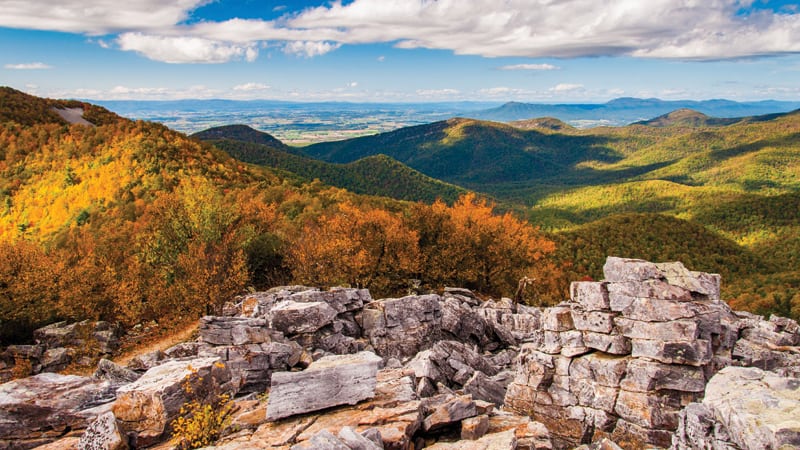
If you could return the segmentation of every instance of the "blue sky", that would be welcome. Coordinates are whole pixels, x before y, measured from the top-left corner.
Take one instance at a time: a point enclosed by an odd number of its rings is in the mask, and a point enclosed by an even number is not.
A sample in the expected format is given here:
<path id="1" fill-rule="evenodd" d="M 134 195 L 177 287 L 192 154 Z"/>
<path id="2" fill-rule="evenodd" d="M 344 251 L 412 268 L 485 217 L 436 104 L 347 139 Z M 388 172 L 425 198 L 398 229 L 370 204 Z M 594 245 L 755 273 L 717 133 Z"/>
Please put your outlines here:
<path id="1" fill-rule="evenodd" d="M 460 100 L 554 102 L 599 102 L 622 96 L 686 99 L 730 98 L 735 100 L 800 99 L 800 7 L 798 2 L 719 0 L 361 0 L 338 2 L 233 0 L 0 0 L 0 83 L 38 95 L 63 98 L 114 99 L 154 99 L 203 98 L 419 102 Z"/>

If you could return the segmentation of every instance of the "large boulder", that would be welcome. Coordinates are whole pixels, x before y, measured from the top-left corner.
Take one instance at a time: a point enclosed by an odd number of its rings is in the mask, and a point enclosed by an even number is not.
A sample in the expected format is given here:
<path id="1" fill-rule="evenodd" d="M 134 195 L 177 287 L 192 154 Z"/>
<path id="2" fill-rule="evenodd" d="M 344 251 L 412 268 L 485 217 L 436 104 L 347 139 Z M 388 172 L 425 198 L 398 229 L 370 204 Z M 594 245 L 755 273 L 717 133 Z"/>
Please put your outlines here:
<path id="1" fill-rule="evenodd" d="M 731 442 L 744 449 L 776 449 L 800 447 L 800 380 L 781 376 L 755 368 L 727 367 L 715 375 L 708 383 L 702 404 L 712 412 L 714 419 L 726 429 Z"/>
<path id="2" fill-rule="evenodd" d="M 383 359 L 370 352 L 361 352 L 354 355 L 335 355 L 322 358 L 314 362 L 303 372 L 280 372 L 273 374 L 267 408 L 267 420 L 276 420 L 298 414 L 306 413 L 340 405 L 352 405 L 375 396 L 377 370 Z"/>
<path id="3" fill-rule="evenodd" d="M 274 306 L 268 314 L 271 328 L 287 334 L 312 333 L 329 324 L 332 323 L 338 312 L 326 303 L 322 302 L 297 302 L 290 300 L 286 300 Z"/>
<path id="4" fill-rule="evenodd" d="M 121 387 L 117 392 L 118 397 L 112 408 L 122 432 L 133 436 L 135 446 L 145 446 L 157 442 L 165 435 L 171 431 L 171 422 L 178 416 L 182 406 L 189 401 L 196 400 L 202 404 L 213 404 L 221 395 L 235 393 L 236 387 L 231 381 L 231 373 L 227 366 L 217 356 L 187 360 L 173 360 L 152 368 L 133 383 Z"/>
<path id="5" fill-rule="evenodd" d="M 0 385 L 0 449 L 25 449 L 48 443 L 60 438 L 67 434 L 75 434 L 86 428 L 102 410 L 103 406 L 114 400 L 114 389 L 111 383 L 87 377 L 49 373 L 44 373 L 30 377 L 16 380 Z"/>
<path id="6" fill-rule="evenodd" d="M 404 359 L 412 357 L 422 350 L 429 348 L 440 339 L 442 315 L 441 298 L 433 293 L 428 295 L 411 296 L 395 299 L 385 299 L 371 302 L 363 309 L 362 316 L 364 334 L 369 340 L 377 354 L 385 358 L 392 358 Z"/>

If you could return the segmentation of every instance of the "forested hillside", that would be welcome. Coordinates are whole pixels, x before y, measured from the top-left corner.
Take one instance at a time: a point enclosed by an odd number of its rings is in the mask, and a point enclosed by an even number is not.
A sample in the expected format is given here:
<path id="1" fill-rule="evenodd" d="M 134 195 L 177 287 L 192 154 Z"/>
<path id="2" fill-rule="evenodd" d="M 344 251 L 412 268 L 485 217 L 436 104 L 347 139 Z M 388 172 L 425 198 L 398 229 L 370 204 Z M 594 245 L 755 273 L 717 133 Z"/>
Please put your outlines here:
<path id="1" fill-rule="evenodd" d="M 542 280 L 539 301 L 559 301 L 565 293 L 563 275 L 551 258 L 556 246 L 532 225 L 512 215 L 495 213 L 490 202 L 466 193 L 452 204 L 400 202 L 383 197 L 363 196 L 316 182 L 302 182 L 269 168 L 242 163 L 218 149 L 157 124 L 124 120 L 105 110 L 80 103 L 68 103 L 69 108 L 83 107 L 84 117 L 95 125 L 68 125 L 51 111 L 63 103 L 31 97 L 10 89 L 0 90 L 0 206 L 0 345 L 30 339 L 30 329 L 57 320 L 103 319 L 127 326 L 155 320 L 164 326 L 220 310 L 224 302 L 248 289 L 300 283 L 320 286 L 347 285 L 370 288 L 377 295 L 404 294 L 414 278 L 427 290 L 449 285 L 465 286 L 492 296 L 513 295 L 518 279 L 529 274 Z"/>
<path id="2" fill-rule="evenodd" d="M 554 118 L 532 119 L 507 125 L 464 119 L 459 119 L 403 129 L 381 135 L 309 146 L 304 151 L 326 160 L 344 162 L 376 153 L 385 153 L 429 175 L 491 195 L 512 208 L 526 212 L 530 221 L 548 230 L 561 245 L 560 254 L 574 276 L 598 276 L 597 267 L 607 255 L 640 256 L 652 260 L 676 259 L 699 262 L 699 269 L 730 274 L 727 294 L 741 307 L 767 312 L 783 298 L 788 298 L 795 318 L 800 314 L 800 289 L 797 262 L 800 258 L 800 220 L 798 200 L 800 193 L 800 112 L 720 120 L 691 110 L 681 110 L 633 126 L 575 129 Z M 716 253 L 721 242 L 727 242 L 725 257 Z M 681 220 L 671 226 L 662 222 L 670 217 Z M 667 232 L 661 237 L 649 233 L 654 228 Z M 685 249 L 686 242 L 705 243 Z M 650 216 L 616 216 L 646 213 Z"/>
<path id="3" fill-rule="evenodd" d="M 264 144 L 271 139 L 280 142 L 266 134 L 245 126 L 234 126 L 211 129 L 192 135 L 207 141 L 241 161 L 287 171 L 308 181 L 317 179 L 329 185 L 343 188 L 355 193 L 384 196 L 400 200 L 421 201 L 431 203 L 437 199 L 443 199 L 450 204 L 466 191 L 458 187 L 427 176 L 385 155 L 372 155 L 347 164 L 329 163 L 301 155 L 301 150 L 282 145 Z M 244 129 L 252 130 L 247 133 Z"/>

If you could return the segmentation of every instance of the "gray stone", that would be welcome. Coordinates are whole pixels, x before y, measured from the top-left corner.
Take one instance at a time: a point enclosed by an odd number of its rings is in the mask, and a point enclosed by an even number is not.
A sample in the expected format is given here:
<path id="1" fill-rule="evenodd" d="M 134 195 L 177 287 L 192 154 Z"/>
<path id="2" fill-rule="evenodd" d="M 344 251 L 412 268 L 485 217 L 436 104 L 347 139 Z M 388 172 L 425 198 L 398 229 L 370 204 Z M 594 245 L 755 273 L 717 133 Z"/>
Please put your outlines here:
<path id="1" fill-rule="evenodd" d="M 670 284 L 681 287 L 695 293 L 706 296 L 710 300 L 720 300 L 720 285 L 721 279 L 720 275 L 707 273 L 690 271 L 684 267 L 682 263 L 678 262 L 673 262 L 669 263 L 660 263 L 656 265 Z"/>
<path id="2" fill-rule="evenodd" d="M 702 368 L 684 365 L 666 364 L 640 359 L 632 359 L 628 365 L 626 377 L 621 384 L 622 388 L 629 391 L 647 392 L 666 390 L 701 393 L 705 390 L 705 378 Z"/>
<path id="3" fill-rule="evenodd" d="M 131 359 L 127 364 L 127 368 L 131 370 L 144 372 L 164 362 L 166 357 L 162 351 L 158 350 L 154 350 L 154 351 L 139 355 Z"/>
<path id="4" fill-rule="evenodd" d="M 697 322 L 692 320 L 678 320 L 666 322 L 647 322 L 629 319 L 622 317 L 618 317 L 614 319 L 621 335 L 634 339 L 641 339 L 661 341 L 692 341 L 698 338 L 700 328 Z"/>
<path id="5" fill-rule="evenodd" d="M 683 364 L 697 366 L 702 366 L 708 364 L 711 360 L 713 355 L 709 341 L 699 339 L 692 341 L 670 341 L 638 339 L 632 339 L 632 357 L 639 357 L 650 358 L 668 364 Z"/>
<path id="6" fill-rule="evenodd" d="M 286 334 L 312 333 L 329 324 L 332 323 L 338 312 L 326 303 L 322 302 L 297 302 L 290 300 L 286 300 L 275 305 L 270 311 L 267 316 L 271 327 Z"/>
<path id="7" fill-rule="evenodd" d="M 546 331 L 552 331 L 557 332 L 573 330 L 574 328 L 571 310 L 570 306 L 554 306 L 556 307 L 546 308 L 543 312 L 541 322 L 542 329 Z"/>
<path id="8" fill-rule="evenodd" d="M 304 442 L 291 446 L 290 450 L 319 450 L 323 449 L 328 450 L 351 450 L 351 448 L 329 431 L 324 429 L 323 429 Z"/>
<path id="9" fill-rule="evenodd" d="M 624 282 L 631 281 L 638 282 L 662 278 L 662 271 L 653 263 L 637 259 L 629 259 L 610 256 L 606 260 L 603 269 L 605 281 L 614 282 Z"/>
<path id="10" fill-rule="evenodd" d="M 367 289 L 362 289 L 335 287 L 327 291 L 309 290 L 309 289 L 295 293 L 287 297 L 287 299 L 296 302 L 324 302 L 330 306 L 339 314 L 355 311 L 362 309 L 364 305 L 372 301 L 372 297 Z"/>
<path id="11" fill-rule="evenodd" d="M 264 392 L 269 386 L 272 372 L 287 370 L 293 365 L 289 362 L 294 358 L 299 358 L 299 354 L 302 350 L 299 346 L 275 342 L 258 344 L 250 344 L 234 346 L 221 346 L 212 348 L 199 353 L 202 357 L 214 356 L 218 357 L 224 362 L 231 372 L 232 376 L 240 380 L 239 392 L 245 393 L 250 392 Z"/>
<path id="12" fill-rule="evenodd" d="M 361 434 L 357 433 L 352 427 L 347 426 L 341 428 L 337 435 L 340 441 L 344 443 L 350 450 L 383 450 L 382 440 L 378 437 L 378 442 L 381 442 L 380 446 L 374 441 L 369 439 Z"/>
<path id="13" fill-rule="evenodd" d="M 702 403 L 713 412 L 715 419 L 723 424 L 733 442 L 741 448 L 754 449 L 771 449 L 794 448 L 800 445 L 800 380 L 793 378 L 786 378 L 755 368 L 727 367 L 712 377 L 706 388 L 706 394 Z"/>
<path id="14" fill-rule="evenodd" d="M 197 356 L 200 352 L 209 348 L 210 344 L 194 341 L 196 342 L 186 342 L 177 344 L 164 351 L 164 355 L 169 359 L 186 358 L 192 358 Z"/>
<path id="15" fill-rule="evenodd" d="M 561 332 L 559 337 L 561 345 L 560 353 L 564 356 L 568 357 L 572 357 L 587 353 L 591 350 L 588 347 L 584 345 L 583 339 L 583 335 L 580 331 L 572 330 L 571 331 Z"/>
<path id="16" fill-rule="evenodd" d="M 479 371 L 475 371 L 471 377 L 466 381 L 463 387 L 464 392 L 471 395 L 473 399 L 488 401 L 498 406 L 503 404 L 506 392 L 506 387 L 511 380 L 509 379 L 504 383 L 500 381 L 494 380 Z"/>
<path id="17" fill-rule="evenodd" d="M 119 386 L 136 381 L 141 375 L 141 374 L 121 366 L 107 359 L 100 359 L 93 377 L 100 380 L 105 380 L 116 386 Z"/>
<path id="18" fill-rule="evenodd" d="M 303 372 L 278 372 L 273 374 L 267 409 L 267 420 L 272 421 L 298 414 L 324 409 L 329 407 L 347 404 L 353 405 L 363 400 L 374 397 L 378 367 L 382 362 L 381 358 L 370 352 L 361 352 L 354 355 L 327 356 L 314 362 Z"/>
<path id="19" fill-rule="evenodd" d="M 631 358 L 600 354 L 601 353 L 592 353 L 573 360 L 569 367 L 569 376 L 578 379 L 585 379 L 593 381 L 601 385 L 611 387 L 619 387 L 621 382 L 627 371 Z"/>
<path id="20" fill-rule="evenodd" d="M 569 390 L 576 395 L 579 405 L 608 412 L 613 414 L 619 389 L 620 388 L 605 386 L 591 380 L 580 378 L 568 378 L 570 383 Z"/>
<path id="21" fill-rule="evenodd" d="M 584 311 L 606 311 L 610 309 L 609 296 L 606 282 L 572 282 L 570 286 L 570 294 L 571 300 L 579 305 Z"/>
<path id="22" fill-rule="evenodd" d="M 477 415 L 476 405 L 470 396 L 458 396 L 436 407 L 431 414 L 426 417 L 423 422 L 423 429 L 426 431 L 432 431 L 438 429 L 457 423 L 466 418 L 473 417 Z"/>
<path id="23" fill-rule="evenodd" d="M 714 318 L 718 323 L 719 319 L 719 311 L 716 304 L 647 298 L 634 298 L 624 307 L 618 307 L 617 310 L 625 317 L 634 320 L 652 322 L 664 322 L 683 319 L 692 319 L 702 315 L 711 314 L 717 314 Z"/>
<path id="24" fill-rule="evenodd" d="M 590 332 L 583 332 L 583 343 L 588 348 L 615 355 L 629 355 L 632 348 L 630 338 L 617 334 L 610 334 L 612 335 Z"/>
<path id="25" fill-rule="evenodd" d="M 0 448 L 29 448 L 51 442 L 69 433 L 74 433 L 84 429 L 99 415 L 98 408 L 114 400 L 114 388 L 108 381 L 101 381 L 88 377 L 50 373 L 43 373 L 38 375 L 8 382 L 0 385 Z"/>
<path id="26" fill-rule="evenodd" d="M 233 345 L 266 343 L 275 341 L 282 342 L 284 338 L 281 332 L 269 328 L 267 319 L 255 318 L 210 316 L 206 316 L 200 319 L 199 333 L 201 341 L 214 345 Z"/>
<path id="27" fill-rule="evenodd" d="M 572 317 L 575 329 L 582 331 L 588 331 L 608 334 L 614 329 L 614 317 L 618 315 L 610 312 L 585 310 L 577 308 L 572 308 Z"/>
<path id="28" fill-rule="evenodd" d="M 448 333 L 461 342 L 478 344 L 482 347 L 486 346 L 492 341 L 493 329 L 484 318 L 467 305 L 462 303 L 452 298 L 448 298 L 443 301 L 441 308 L 442 314 L 441 325 L 442 330 Z"/>
<path id="29" fill-rule="evenodd" d="M 81 450 L 125 450 L 129 449 L 127 436 L 122 433 L 118 426 L 116 418 L 112 412 L 109 411 L 99 416 L 95 421 L 93 421 L 89 426 L 81 437 L 78 445 Z"/>
<path id="30" fill-rule="evenodd" d="M 369 428 L 360 433 L 360 434 L 374 443 L 381 449 L 385 448 L 384 447 L 383 441 L 380 430 L 377 428 Z"/>
<path id="31" fill-rule="evenodd" d="M 400 359 L 412 357 L 422 350 L 429 348 L 441 338 L 441 298 L 437 295 L 431 294 L 419 296 L 410 296 L 397 299 L 386 299 L 370 302 L 362 312 L 362 318 L 364 333 L 375 350 L 377 354 L 383 357 L 394 357 Z"/>
<path id="32" fill-rule="evenodd" d="M 707 449 L 720 450 L 739 450 L 738 446 L 729 441 L 729 437 L 723 426 L 716 421 L 712 411 L 700 403 L 691 403 L 680 412 L 678 428 L 673 436 L 671 450 L 703 450 Z"/>
<path id="33" fill-rule="evenodd" d="M 72 360 L 72 353 L 75 352 L 62 347 L 48 349 L 44 352 L 40 361 L 43 371 L 58 371 L 62 370 L 68 366 Z"/>

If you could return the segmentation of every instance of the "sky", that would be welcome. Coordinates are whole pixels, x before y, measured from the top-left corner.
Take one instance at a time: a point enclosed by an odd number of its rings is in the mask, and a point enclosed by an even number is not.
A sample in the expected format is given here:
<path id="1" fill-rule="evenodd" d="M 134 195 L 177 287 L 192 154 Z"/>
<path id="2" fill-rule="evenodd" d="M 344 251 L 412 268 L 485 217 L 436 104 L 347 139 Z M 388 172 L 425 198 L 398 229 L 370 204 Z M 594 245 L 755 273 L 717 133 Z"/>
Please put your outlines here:
<path id="1" fill-rule="evenodd" d="M 374 102 L 480 101 L 518 101 L 551 103 L 602 102 L 619 97 L 656 97 L 664 99 L 800 100 L 800 1 L 733 0 L 353 0 L 347 1 L 185 0 L 0 0 L 0 84 L 40 96 L 97 100 L 242 99 Z"/>

